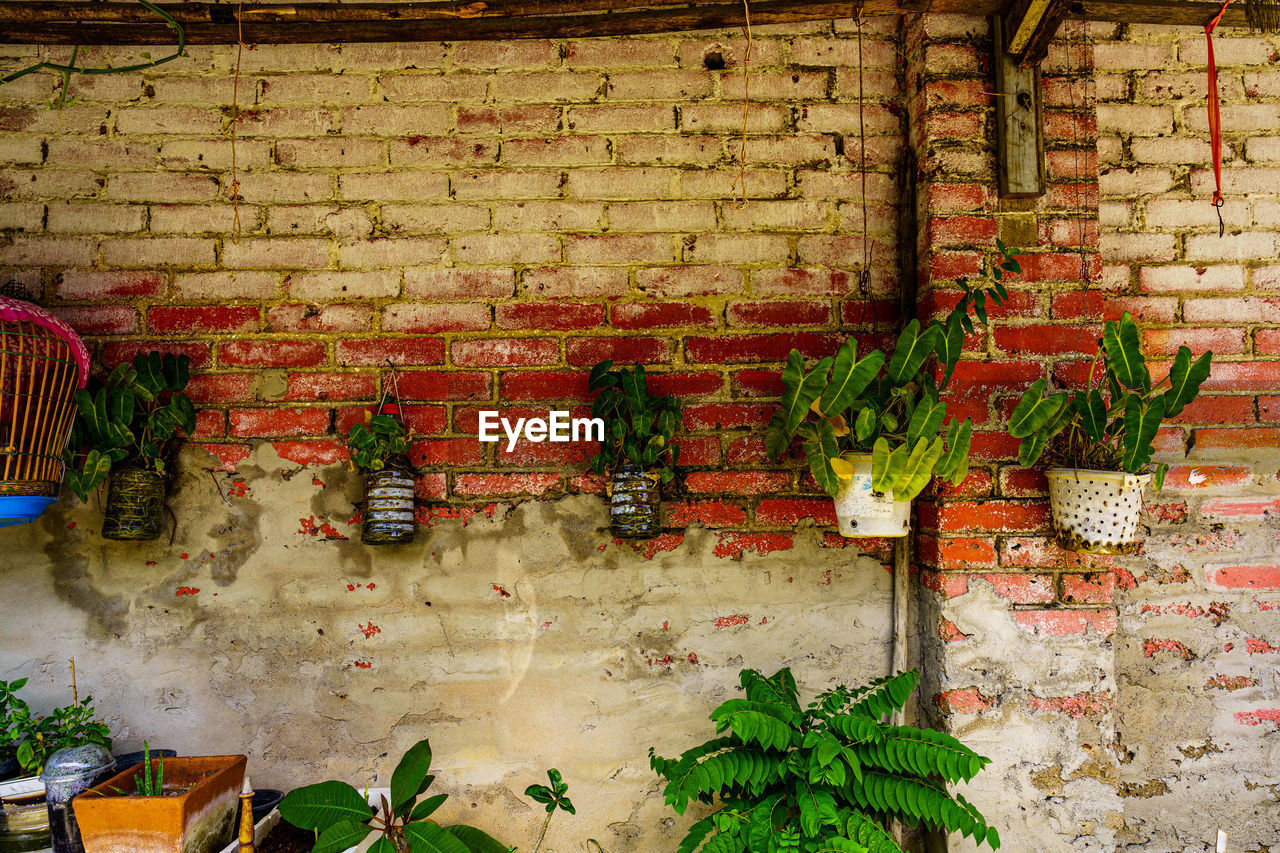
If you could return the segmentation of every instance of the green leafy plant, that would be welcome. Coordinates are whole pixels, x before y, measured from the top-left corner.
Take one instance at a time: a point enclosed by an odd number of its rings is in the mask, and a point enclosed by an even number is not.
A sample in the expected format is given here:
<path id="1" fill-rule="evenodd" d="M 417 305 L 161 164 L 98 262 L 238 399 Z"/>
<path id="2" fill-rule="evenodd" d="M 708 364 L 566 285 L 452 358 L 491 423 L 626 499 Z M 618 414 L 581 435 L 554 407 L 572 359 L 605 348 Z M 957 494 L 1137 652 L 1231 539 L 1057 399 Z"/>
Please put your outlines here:
<path id="1" fill-rule="evenodd" d="M 348 436 L 351 464 L 367 472 L 379 471 L 391 464 L 408 465 L 407 455 L 409 446 L 407 430 L 398 418 L 389 414 L 374 415 L 366 411 L 366 422 L 352 426 Z"/>
<path id="2" fill-rule="evenodd" d="M 672 481 L 679 456 L 679 447 L 671 443 L 679 421 L 680 402 L 674 396 L 649 396 L 644 366 L 636 365 L 632 371 L 625 368 L 613 370 L 613 361 L 606 360 L 595 365 L 589 376 L 589 391 L 599 392 L 592 405 L 592 416 L 604 420 L 605 435 L 598 454 L 590 462 L 591 471 L 603 475 L 618 464 L 629 462 L 648 471 L 665 484 Z"/>
<path id="3" fill-rule="evenodd" d="M 135 777 L 135 783 L 137 796 L 152 797 L 163 796 L 164 764 L 163 754 L 157 757 L 157 769 L 153 776 L 151 759 L 149 751 L 149 743 L 144 740 L 143 763 L 143 772 Z"/>
<path id="4" fill-rule="evenodd" d="M 564 782 L 558 769 L 552 768 L 546 772 L 551 785 L 534 784 L 525 789 L 525 795 L 545 806 L 546 815 L 532 853 L 538 853 L 544 840 L 552 818 L 557 810 L 562 810 L 571 815 L 577 814 L 575 808 L 567 796 L 568 785 Z"/>
<path id="5" fill-rule="evenodd" d="M 22 721 L 30 719 L 30 712 L 27 703 L 16 695 L 28 682 L 27 677 L 11 681 L 0 680 L 0 762 L 15 758 L 23 733 Z"/>
<path id="6" fill-rule="evenodd" d="M 67 481 L 73 492 L 83 501 L 105 480 L 114 464 L 123 462 L 164 474 L 180 430 L 190 435 L 196 426 L 196 412 L 190 399 L 183 391 L 190 379 L 188 355 L 139 353 L 130 364 L 119 364 L 106 378 L 76 392 L 78 410 L 64 458 L 68 468 Z"/>
<path id="7" fill-rule="evenodd" d="M 420 799 L 435 779 L 430 773 L 432 754 L 428 740 L 422 740 L 409 749 L 393 772 L 390 784 L 390 797 L 382 796 L 379 808 L 370 807 L 365 795 L 349 784 L 336 781 L 324 782 L 293 790 L 281 802 L 279 808 L 282 817 L 294 825 L 318 833 L 312 853 L 339 853 L 362 842 L 372 834 L 380 835 L 369 849 L 371 853 L 510 853 L 510 848 L 478 829 L 464 825 L 441 826 L 428 819 L 447 799 L 448 795 L 440 794 Z"/>
<path id="8" fill-rule="evenodd" d="M 1198 396 L 1200 386 L 1209 377 L 1212 353 L 1206 352 L 1196 360 L 1187 346 L 1180 346 L 1165 378 L 1154 384 L 1141 347 L 1139 331 L 1129 312 L 1124 312 L 1120 320 L 1105 322 L 1100 348 L 1091 367 L 1087 391 L 1047 393 L 1047 381 L 1039 379 L 1024 393 L 1009 419 L 1008 434 L 1020 440 L 1019 463 L 1030 468 L 1046 455 L 1053 464 L 1063 467 L 1140 473 L 1150 465 L 1154 451 L 1153 442 L 1164 419 L 1175 417 Z M 1168 465 L 1161 463 L 1154 467 L 1154 489 L 1161 489 Z M 1106 391 L 1095 387 L 1095 376 Z M 1168 383 L 1162 394 L 1156 392 Z"/>
<path id="9" fill-rule="evenodd" d="M 108 725 L 95 718 L 91 695 L 84 699 L 62 708 L 56 708 L 47 716 L 33 717 L 25 705 L 14 714 L 13 724 L 20 740 L 16 749 L 16 756 L 23 771 L 31 775 L 40 773 L 50 755 L 62 748 L 95 743 L 110 749 L 112 742 Z"/>
<path id="10" fill-rule="evenodd" d="M 949 793 L 945 784 L 971 780 L 989 761 L 947 734 L 927 729 L 887 725 L 882 719 L 905 706 L 920 677 L 914 671 L 880 679 L 860 688 L 835 687 L 802 707 L 793 675 L 786 667 L 771 677 L 747 668 L 739 676 L 746 697 L 727 700 L 710 714 L 718 736 L 674 759 L 661 758 L 650 749 L 651 767 L 666 780 L 664 801 L 682 815 L 692 800 L 715 805 L 713 813 L 693 824 L 677 850 L 682 853 L 783 853 L 789 851 L 809 853 L 900 853 L 901 849 L 884 829 L 888 821 L 964 834 L 997 850 L 1000 835 L 962 795 Z"/>
<path id="11" fill-rule="evenodd" d="M 972 420 L 946 422 L 946 404 L 939 398 L 950 382 L 962 350 L 965 333 L 974 331 L 970 310 L 985 324 L 988 304 L 1002 305 L 1008 295 L 1002 281 L 1004 274 L 1021 272 L 1014 251 L 998 241 L 1000 263 L 987 263 L 986 286 L 975 286 L 966 279 L 958 280 L 962 295 L 944 322 L 935 320 L 924 326 L 915 318 L 900 332 L 891 356 L 877 349 L 858 358 L 856 340 L 850 337 L 833 357 L 824 358 L 807 371 L 802 355 L 793 348 L 782 374 L 784 389 L 779 409 L 772 416 L 766 433 L 766 450 L 770 460 L 780 460 L 798 434 L 817 485 L 834 498 L 842 484 L 854 476 L 850 455 L 869 452 L 872 457 L 872 488 L 879 493 L 892 493 L 895 501 L 909 501 L 919 494 L 935 475 L 957 484 L 968 474 Z M 944 425 L 948 427 L 945 440 L 937 434 Z"/>

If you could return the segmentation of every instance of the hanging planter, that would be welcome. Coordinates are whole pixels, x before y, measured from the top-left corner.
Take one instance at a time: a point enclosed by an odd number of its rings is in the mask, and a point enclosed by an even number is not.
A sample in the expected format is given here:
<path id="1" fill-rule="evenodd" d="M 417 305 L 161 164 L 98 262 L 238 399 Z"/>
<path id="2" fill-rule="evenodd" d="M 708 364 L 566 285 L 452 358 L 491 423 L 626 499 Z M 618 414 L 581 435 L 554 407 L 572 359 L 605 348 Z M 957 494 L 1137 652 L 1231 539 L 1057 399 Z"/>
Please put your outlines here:
<path id="1" fill-rule="evenodd" d="M 1139 547 L 1138 528 L 1143 506 L 1143 489 L 1152 479 L 1152 474 L 1135 475 L 1124 472 L 1059 468 L 1046 470 L 1054 529 L 1057 542 L 1067 550 L 1099 554 L 1131 554 Z"/>
<path id="2" fill-rule="evenodd" d="M 189 435 L 195 430 L 196 414 L 192 402 L 183 391 L 189 380 L 189 357 L 155 352 L 137 355 L 131 364 L 119 364 L 105 380 L 76 393 L 78 410 L 65 456 L 68 486 L 83 501 L 110 477 L 102 535 L 111 540 L 147 540 L 157 538 L 163 526 L 163 510 L 169 471 L 181 433 Z"/>
<path id="3" fill-rule="evenodd" d="M 155 539 L 162 530 L 166 491 L 165 476 L 156 471 L 132 466 L 112 470 L 108 480 L 107 500 L 101 535 L 106 539 L 131 541 Z"/>
<path id="4" fill-rule="evenodd" d="M 589 390 L 600 392 L 592 404 L 592 416 L 604 422 L 604 437 L 599 452 L 590 462 L 591 470 L 600 475 L 610 474 L 610 528 L 615 539 L 652 539 L 661 532 L 660 484 L 673 481 L 680 448 L 671 443 L 678 422 L 679 400 L 670 396 L 649 396 L 644 367 L 637 364 L 633 370 L 612 370 L 613 361 L 605 360 L 594 366 L 589 377 Z"/>
<path id="5" fill-rule="evenodd" d="M 961 279 L 961 298 L 944 322 L 932 321 L 925 328 L 914 318 L 899 335 L 890 356 L 877 348 L 858 358 L 856 339 L 849 337 L 833 357 L 824 358 L 807 371 L 802 353 L 792 349 L 781 377 L 784 388 L 780 407 L 771 417 L 766 436 L 766 451 L 771 461 L 781 460 L 798 435 L 815 481 L 834 501 L 840 534 L 847 537 L 903 537 L 909 534 L 910 503 L 936 476 L 958 485 L 968 474 L 972 421 L 946 420 L 946 405 L 941 398 L 959 361 L 965 333 L 974 331 L 969 308 L 985 323 L 987 300 L 999 306 L 1008 296 L 1000 281 L 1004 273 L 1020 271 L 1013 252 L 998 242 L 1003 260 L 990 270 L 993 286 L 976 288 Z"/>
<path id="6" fill-rule="evenodd" d="M 873 469 L 872 454 L 848 454 L 845 458 L 852 468 L 852 476 L 840 479 L 840 487 L 833 500 L 840 534 L 846 537 L 873 537 L 898 538 L 908 536 L 910 528 L 911 502 L 895 500 L 892 494 L 875 491 L 873 487 Z"/>
<path id="7" fill-rule="evenodd" d="M 1086 391 L 1046 393 L 1047 382 L 1040 379 L 1024 394 L 1010 417 L 1009 434 L 1020 439 L 1019 463 L 1029 469 L 1045 455 L 1055 464 L 1047 470 L 1054 530 L 1059 544 L 1068 550 L 1104 554 L 1131 554 L 1140 544 L 1139 527 L 1144 487 L 1150 482 L 1159 491 L 1168 466 L 1159 462 L 1149 474 L 1156 436 L 1163 421 L 1179 414 L 1198 394 L 1201 385 L 1210 375 L 1211 351 L 1194 360 L 1188 346 L 1179 347 L 1166 378 L 1154 384 L 1141 349 L 1138 328 L 1127 311 L 1118 322 L 1109 320 L 1104 326 L 1102 346 L 1096 358 L 1101 360 L 1104 375 L 1099 382 L 1108 394 L 1096 387 Z M 1168 383 L 1162 394 L 1155 392 Z"/>
<path id="8" fill-rule="evenodd" d="M 365 413 L 365 422 L 352 427 L 347 438 L 351 465 L 358 468 L 366 474 L 361 539 L 365 545 L 391 545 L 412 543 L 415 536 L 415 470 L 408 460 L 409 441 L 408 432 L 401 419 L 396 372 L 393 368 L 384 380 L 384 395 L 373 411 Z M 388 394 L 394 398 L 394 403 L 387 403 Z"/>

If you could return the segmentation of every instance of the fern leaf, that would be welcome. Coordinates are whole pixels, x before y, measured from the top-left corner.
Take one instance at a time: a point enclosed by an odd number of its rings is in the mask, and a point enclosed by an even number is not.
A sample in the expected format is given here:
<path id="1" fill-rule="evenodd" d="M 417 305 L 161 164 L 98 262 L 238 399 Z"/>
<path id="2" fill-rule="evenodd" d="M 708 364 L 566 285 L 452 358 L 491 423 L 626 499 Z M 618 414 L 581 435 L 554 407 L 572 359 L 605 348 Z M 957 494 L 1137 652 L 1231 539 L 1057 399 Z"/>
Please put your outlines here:
<path id="1" fill-rule="evenodd" d="M 913 670 L 895 675 L 872 683 L 870 691 L 853 706 L 852 711 L 877 720 L 904 708 L 907 700 L 918 684 L 920 674 Z"/>
<path id="2" fill-rule="evenodd" d="M 767 677 L 758 671 L 749 669 L 742 670 L 739 675 L 740 681 L 748 700 L 755 702 L 770 703 L 799 712 L 798 690 L 793 676 L 788 668 L 784 668 L 772 677 Z"/>
<path id="3" fill-rule="evenodd" d="M 717 733 L 729 730 L 743 743 L 757 742 L 762 747 L 783 750 L 792 747 L 799 716 L 789 709 L 768 702 L 755 702 L 748 699 L 733 699 L 722 703 L 711 715 L 711 719 L 717 724 Z"/>
<path id="4" fill-rule="evenodd" d="M 853 747 L 864 764 L 902 772 L 904 768 L 914 775 L 924 777 L 938 774 L 950 782 L 970 781 L 990 760 L 966 747 L 953 737 L 941 732 L 904 726 L 886 727 L 882 729 L 882 737 L 879 741 Z"/>
<path id="5" fill-rule="evenodd" d="M 677 849 L 677 853 L 694 853 L 703 843 L 714 827 L 713 815 L 692 824 Z"/>
<path id="6" fill-rule="evenodd" d="M 876 822 L 862 813 L 854 812 L 847 821 L 847 834 L 853 840 L 867 848 L 870 853 L 903 853 L 902 849 L 884 829 Z"/>
<path id="7" fill-rule="evenodd" d="M 822 843 L 813 848 L 813 853 L 869 853 L 868 848 L 850 839 L 838 836 L 823 839 Z"/>
<path id="8" fill-rule="evenodd" d="M 828 728 L 843 738 L 848 744 L 856 744 L 879 741 L 881 737 L 881 725 L 873 719 L 866 716 L 853 714 L 845 714 L 831 717 L 827 722 Z"/>
<path id="9" fill-rule="evenodd" d="M 924 824 L 951 832 L 958 832 L 985 842 L 989 828 L 980 814 L 961 797 L 953 799 L 942 787 L 926 780 L 898 777 L 865 768 L 862 784 L 849 785 L 850 794 L 855 801 L 880 813 L 909 824 Z"/>

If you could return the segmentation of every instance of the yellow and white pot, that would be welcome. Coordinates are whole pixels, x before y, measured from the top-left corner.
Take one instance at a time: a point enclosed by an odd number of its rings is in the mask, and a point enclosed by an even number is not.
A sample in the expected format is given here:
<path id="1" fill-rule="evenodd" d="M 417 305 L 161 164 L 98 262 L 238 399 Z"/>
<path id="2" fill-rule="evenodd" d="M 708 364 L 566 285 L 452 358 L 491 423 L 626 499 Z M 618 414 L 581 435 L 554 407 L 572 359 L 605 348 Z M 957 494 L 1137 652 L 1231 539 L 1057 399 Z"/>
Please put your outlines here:
<path id="1" fill-rule="evenodd" d="M 911 501 L 894 501 L 893 495 L 875 492 L 872 486 L 872 458 L 870 454 L 847 454 L 841 457 L 853 467 L 853 477 L 840 479 L 841 487 L 834 500 L 835 508 L 840 534 L 846 537 L 880 537 L 895 538 L 908 536 L 910 528 Z"/>

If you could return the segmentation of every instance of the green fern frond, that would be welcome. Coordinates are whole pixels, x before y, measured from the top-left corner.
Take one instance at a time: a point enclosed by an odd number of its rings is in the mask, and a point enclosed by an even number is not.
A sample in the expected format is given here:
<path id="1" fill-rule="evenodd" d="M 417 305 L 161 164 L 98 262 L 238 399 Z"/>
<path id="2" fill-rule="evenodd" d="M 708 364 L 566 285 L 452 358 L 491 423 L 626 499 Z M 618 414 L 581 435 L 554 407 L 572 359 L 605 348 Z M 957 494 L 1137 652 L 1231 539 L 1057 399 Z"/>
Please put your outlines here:
<path id="1" fill-rule="evenodd" d="M 868 848 L 850 839 L 838 836 L 824 839 L 822 846 L 814 848 L 813 853 L 870 853 Z"/>
<path id="2" fill-rule="evenodd" d="M 919 681 L 919 673 L 912 670 L 872 682 L 867 692 L 851 707 L 851 712 L 859 714 L 878 720 L 904 708 L 907 700 L 914 691 Z"/>
<path id="3" fill-rule="evenodd" d="M 740 683 L 749 701 L 777 704 L 799 713 L 798 689 L 794 677 L 789 668 L 783 668 L 769 678 L 754 670 L 743 670 L 740 674 Z"/>
<path id="4" fill-rule="evenodd" d="M 703 843 L 714 828 L 714 814 L 692 824 L 677 849 L 677 853 L 694 853 Z"/>
<path id="5" fill-rule="evenodd" d="M 847 834 L 851 839 L 865 846 L 870 853 L 903 853 L 902 849 L 887 832 L 883 829 L 879 823 L 860 813 L 855 812 L 849 817 L 846 828 Z"/>
<path id="6" fill-rule="evenodd" d="M 900 773 L 908 773 L 922 777 L 938 775 L 951 782 L 962 781 L 969 782 L 990 760 L 965 747 L 954 737 L 941 732 L 900 726 L 896 727 L 884 727 L 882 738 L 875 742 L 860 745 L 854 748 L 863 764 Z"/>
<path id="7" fill-rule="evenodd" d="M 854 744 L 873 743 L 879 741 L 883 736 L 882 732 L 883 726 L 874 719 L 864 715 L 850 713 L 832 717 L 827 722 L 828 727 L 843 738 L 846 744 Z"/>
<path id="8" fill-rule="evenodd" d="M 724 798 L 738 791 L 756 797 L 781 777 L 783 759 L 779 756 L 761 752 L 751 747 L 722 740 L 715 751 L 702 752 L 687 762 L 682 758 L 664 790 L 665 801 L 682 815 L 690 800 L 701 796 L 719 793 Z"/>
<path id="9" fill-rule="evenodd" d="M 789 709 L 772 703 L 754 701 L 747 699 L 733 699 L 725 702 L 712 712 L 711 718 L 716 724 L 718 734 L 728 729 L 743 743 L 754 742 L 765 748 L 784 750 L 792 746 L 797 733 L 797 715 Z"/>
<path id="10" fill-rule="evenodd" d="M 880 814 L 909 823 L 923 823 L 932 827 L 973 837 L 980 843 L 987 839 L 988 827 L 981 816 L 953 798 L 938 784 L 920 779 L 904 778 L 866 769 L 862 783 L 849 786 L 851 797 L 862 806 Z"/>

